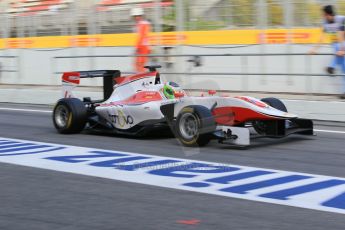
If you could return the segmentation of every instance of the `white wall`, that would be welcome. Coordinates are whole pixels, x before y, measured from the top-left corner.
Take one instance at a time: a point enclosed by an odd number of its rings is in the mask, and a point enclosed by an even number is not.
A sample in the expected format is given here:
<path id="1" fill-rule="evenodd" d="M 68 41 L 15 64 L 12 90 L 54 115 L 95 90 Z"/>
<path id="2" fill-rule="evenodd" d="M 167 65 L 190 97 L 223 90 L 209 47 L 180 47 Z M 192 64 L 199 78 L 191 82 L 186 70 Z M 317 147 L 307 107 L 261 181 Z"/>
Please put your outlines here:
<path id="1" fill-rule="evenodd" d="M 59 76 L 52 73 L 56 72 L 101 69 L 118 69 L 124 72 L 132 71 L 133 62 L 133 58 L 129 58 L 63 59 L 56 60 L 52 57 L 59 56 L 90 55 L 129 55 L 133 53 L 133 47 L 101 47 L 97 48 L 73 48 L 49 50 L 34 50 L 28 49 L 6 50 L 0 51 L 0 55 L 15 55 L 19 57 L 19 63 L 14 59 L 4 59 L 0 58 L 3 68 L 19 69 L 19 73 L 2 73 L 0 79 L 0 84 L 26 84 L 49 85 L 60 85 L 60 80 Z M 198 89 L 209 89 L 255 91 L 280 92 L 305 93 L 307 92 L 329 94 L 338 93 L 340 88 L 341 77 L 332 77 L 276 76 L 179 76 L 165 75 L 167 79 L 181 83 L 185 88 Z M 190 69 L 186 61 L 189 58 L 175 58 L 175 62 L 179 60 L 184 64 L 176 64 L 173 71 L 182 72 L 233 72 L 237 73 L 245 71 L 252 73 L 324 73 L 324 69 L 332 57 L 326 56 L 284 56 L 280 57 L 274 56 L 272 57 L 248 57 L 248 68 L 243 68 L 240 57 L 207 57 L 203 58 L 203 66 Z M 311 47 L 307 45 L 293 45 L 289 48 L 284 45 L 267 45 L 264 47 L 256 46 L 233 48 L 225 46 L 218 46 L 214 48 L 196 47 L 183 47 L 180 52 L 184 54 L 230 54 L 259 53 L 263 51 L 267 53 L 283 53 L 288 52 L 302 53 L 307 52 Z M 89 85 L 100 85 L 101 80 L 87 80 L 82 84 Z M 331 52 L 330 47 L 324 47 L 319 52 Z M 309 61 L 311 65 L 304 65 Z"/>

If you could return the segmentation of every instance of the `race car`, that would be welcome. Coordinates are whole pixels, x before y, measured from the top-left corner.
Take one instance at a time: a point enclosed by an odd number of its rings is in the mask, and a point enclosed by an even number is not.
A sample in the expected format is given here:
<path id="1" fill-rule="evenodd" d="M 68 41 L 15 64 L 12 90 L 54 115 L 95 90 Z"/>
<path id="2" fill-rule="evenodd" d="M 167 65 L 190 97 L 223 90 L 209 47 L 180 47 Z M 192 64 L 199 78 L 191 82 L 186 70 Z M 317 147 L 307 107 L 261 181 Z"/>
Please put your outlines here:
<path id="1" fill-rule="evenodd" d="M 214 139 L 222 143 L 226 143 L 243 146 L 250 146 L 250 139 L 255 136 L 274 137 L 284 137 L 292 133 L 306 135 L 313 135 L 313 121 L 306 119 L 302 119 L 295 115 L 288 112 L 283 102 L 275 98 L 258 99 L 247 96 L 229 97 L 217 96 L 211 91 L 208 96 L 189 96 L 176 82 L 161 82 L 160 74 L 157 70 L 161 66 L 147 66 L 147 71 L 133 75 L 123 76 L 119 70 L 111 70 L 67 72 L 62 75 L 63 97 L 56 104 L 53 111 L 53 123 L 58 132 L 62 134 L 78 133 L 84 130 L 106 131 L 117 134 L 143 136 L 150 132 L 157 132 L 168 131 L 174 134 L 184 146 L 204 146 Z M 89 98 L 77 99 L 72 90 L 80 84 L 80 80 L 84 78 L 95 78 L 98 77 L 103 78 L 103 86 L 104 100 L 93 100 Z"/>

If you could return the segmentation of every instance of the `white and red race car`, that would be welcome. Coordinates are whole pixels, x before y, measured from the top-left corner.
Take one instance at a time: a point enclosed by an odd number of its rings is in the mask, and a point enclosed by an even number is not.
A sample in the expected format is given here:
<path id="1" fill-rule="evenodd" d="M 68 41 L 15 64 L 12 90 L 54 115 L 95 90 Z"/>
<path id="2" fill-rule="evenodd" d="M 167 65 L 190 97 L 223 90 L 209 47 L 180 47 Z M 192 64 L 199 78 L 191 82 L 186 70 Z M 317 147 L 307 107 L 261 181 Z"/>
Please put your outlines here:
<path id="1" fill-rule="evenodd" d="M 301 119 L 296 115 L 288 113 L 286 107 L 278 98 L 268 98 L 260 100 L 252 97 L 243 96 L 239 97 L 223 97 L 211 95 L 206 97 L 202 96 L 198 97 L 190 96 L 177 84 L 173 82 L 161 82 L 160 75 L 157 69 L 161 66 L 147 66 L 148 72 L 127 76 L 122 76 L 119 70 L 112 70 L 71 72 L 64 73 L 62 77 L 63 85 L 63 98 L 58 101 L 54 108 L 53 115 L 54 124 L 59 133 L 65 134 L 78 133 L 85 129 L 101 131 L 105 130 L 118 134 L 142 135 L 159 130 L 169 130 L 186 146 L 205 146 L 210 140 L 215 139 L 222 143 L 227 143 L 244 146 L 250 145 L 250 140 L 253 135 L 252 130 L 256 130 L 254 134 L 269 137 L 283 137 L 293 133 L 305 135 L 313 135 L 313 121 L 305 119 Z M 94 78 L 103 77 L 104 100 L 93 101 L 89 98 L 77 99 L 73 94 L 73 89 L 78 86 L 81 78 Z"/>

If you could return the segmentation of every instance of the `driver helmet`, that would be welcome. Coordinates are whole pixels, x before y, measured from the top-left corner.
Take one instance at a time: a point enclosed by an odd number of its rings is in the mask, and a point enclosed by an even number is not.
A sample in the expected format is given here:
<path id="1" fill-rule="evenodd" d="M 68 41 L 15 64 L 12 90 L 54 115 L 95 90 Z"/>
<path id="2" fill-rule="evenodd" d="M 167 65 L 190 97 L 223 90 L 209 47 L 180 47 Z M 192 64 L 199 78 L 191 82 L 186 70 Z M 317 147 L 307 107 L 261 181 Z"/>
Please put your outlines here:
<path id="1" fill-rule="evenodd" d="M 175 99 L 175 94 L 176 92 L 181 93 L 184 95 L 185 94 L 184 92 L 178 84 L 174 82 L 168 82 L 164 84 L 163 88 L 163 92 L 164 96 L 168 99 Z"/>

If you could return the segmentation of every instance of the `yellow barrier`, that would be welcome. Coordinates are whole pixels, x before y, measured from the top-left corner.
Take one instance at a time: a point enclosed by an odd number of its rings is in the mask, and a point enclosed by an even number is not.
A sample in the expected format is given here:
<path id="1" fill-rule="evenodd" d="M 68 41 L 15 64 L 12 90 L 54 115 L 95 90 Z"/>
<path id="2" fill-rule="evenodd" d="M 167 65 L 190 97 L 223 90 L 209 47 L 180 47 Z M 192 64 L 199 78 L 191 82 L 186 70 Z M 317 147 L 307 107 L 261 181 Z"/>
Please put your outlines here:
<path id="1" fill-rule="evenodd" d="M 189 45 L 231 45 L 268 44 L 284 44 L 288 43 L 299 44 L 310 44 L 317 43 L 322 32 L 322 29 L 313 28 L 311 29 L 279 29 L 257 30 L 231 30 L 209 31 L 168 32 L 162 33 L 152 33 L 150 37 L 150 43 L 153 45 L 157 44 L 168 45 L 176 45 L 180 44 Z M 101 35 L 58 36 L 36 37 L 0 39 L 0 49 L 23 48 L 57 48 L 80 47 L 86 47 L 90 46 L 101 47 L 114 47 L 133 46 L 135 43 L 136 34 L 103 34 Z"/>

